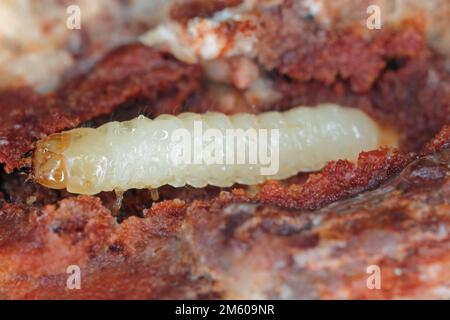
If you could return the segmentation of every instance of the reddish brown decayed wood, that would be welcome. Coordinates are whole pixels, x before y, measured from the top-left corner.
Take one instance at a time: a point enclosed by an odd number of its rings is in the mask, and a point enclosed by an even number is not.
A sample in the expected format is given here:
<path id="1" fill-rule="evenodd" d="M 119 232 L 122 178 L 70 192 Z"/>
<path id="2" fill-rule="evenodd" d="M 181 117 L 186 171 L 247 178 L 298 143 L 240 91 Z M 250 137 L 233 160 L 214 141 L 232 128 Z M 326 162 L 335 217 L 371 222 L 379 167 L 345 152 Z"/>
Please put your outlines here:
<path id="1" fill-rule="evenodd" d="M 412 157 L 406 154 L 386 149 L 382 149 L 374 151 L 361 153 L 358 160 L 357 164 L 344 160 L 329 163 L 320 173 L 310 175 L 306 183 L 300 185 L 292 184 L 286 187 L 282 186 L 279 182 L 274 181 L 263 184 L 255 200 L 262 203 L 272 204 L 290 208 L 313 210 L 340 199 L 344 199 L 368 189 L 372 189 L 377 187 L 383 182 L 399 172 L 411 161 Z"/>
<path id="2" fill-rule="evenodd" d="M 326 84 L 332 84 L 338 79 L 343 79 L 349 81 L 351 89 L 355 92 L 368 92 L 390 60 L 397 59 L 406 59 L 420 56 L 426 47 L 426 41 L 423 30 L 423 21 L 410 21 L 400 30 L 387 27 L 381 29 L 368 32 L 366 28 L 361 26 L 352 26 L 342 30 L 335 28 L 323 28 L 313 21 L 301 18 L 301 12 L 294 11 L 295 2 L 285 2 L 284 5 L 262 10 L 258 19 L 259 30 L 258 34 L 257 53 L 260 62 L 269 70 L 273 69 L 293 79 L 301 81 L 318 80 Z"/>
<path id="3" fill-rule="evenodd" d="M 183 234 L 190 243 L 198 261 L 203 262 L 195 266 L 199 272 L 214 275 L 217 290 L 223 293 L 223 297 L 233 299 L 245 298 L 282 299 L 358 299 L 449 298 L 446 284 L 450 279 L 450 238 L 447 231 L 450 226 L 450 180 L 449 172 L 450 154 L 448 150 L 444 153 L 416 161 L 391 182 L 377 189 L 315 211 L 284 210 L 276 207 L 254 203 L 243 203 L 197 202 L 188 208 Z M 367 268 L 374 265 L 381 269 L 381 290 L 370 290 L 367 286 Z"/>
<path id="4" fill-rule="evenodd" d="M 171 18 L 175 20 L 185 21 L 192 18 L 197 17 L 205 17 L 210 15 L 225 8 L 230 7 L 236 6 L 242 3 L 242 0 L 213 0 L 215 1 L 207 0 L 185 0 L 176 2 L 171 8 L 170 13 Z"/>

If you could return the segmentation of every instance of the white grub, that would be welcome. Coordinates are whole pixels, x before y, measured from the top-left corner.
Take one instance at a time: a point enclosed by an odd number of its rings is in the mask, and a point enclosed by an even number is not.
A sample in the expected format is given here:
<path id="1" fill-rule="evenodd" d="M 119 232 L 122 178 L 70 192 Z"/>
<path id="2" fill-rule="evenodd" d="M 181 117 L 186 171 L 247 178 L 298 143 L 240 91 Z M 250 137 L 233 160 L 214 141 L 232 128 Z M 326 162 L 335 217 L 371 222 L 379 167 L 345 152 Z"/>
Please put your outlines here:
<path id="1" fill-rule="evenodd" d="M 221 187 L 227 187 L 237 183 L 249 185 L 256 185 L 268 179 L 284 179 L 297 173 L 320 170 L 328 161 L 341 159 L 356 160 L 360 152 L 377 148 L 381 142 L 379 126 L 361 110 L 328 104 L 313 107 L 298 107 L 285 112 L 268 112 L 257 115 L 247 114 L 237 114 L 230 116 L 220 113 L 210 112 L 203 114 L 185 113 L 178 116 L 162 115 L 153 120 L 141 116 L 129 121 L 108 123 L 98 128 L 80 128 L 52 135 L 38 142 L 33 164 L 36 181 L 51 188 L 66 188 L 70 192 L 84 194 L 95 194 L 103 191 L 151 188 L 155 189 L 163 185 L 203 187 L 209 184 Z M 226 147 L 230 130 L 270 131 L 276 128 L 277 138 L 267 133 L 268 143 L 265 147 L 264 154 L 273 156 L 277 149 L 276 168 L 274 172 L 264 173 L 268 165 L 262 161 L 250 162 L 250 151 L 243 162 L 228 162 L 230 152 L 238 157 L 242 146 L 251 151 L 256 144 L 261 148 L 260 142 L 247 135 L 233 136 L 233 147 L 213 151 L 216 162 L 176 162 L 172 156 L 180 150 L 189 150 L 191 159 L 204 156 L 204 151 L 196 149 L 196 126 L 199 122 L 204 129 L 213 129 L 220 134 L 219 140 L 209 140 L 210 145 L 218 143 Z M 174 140 L 174 133 L 181 130 L 188 139 Z"/>

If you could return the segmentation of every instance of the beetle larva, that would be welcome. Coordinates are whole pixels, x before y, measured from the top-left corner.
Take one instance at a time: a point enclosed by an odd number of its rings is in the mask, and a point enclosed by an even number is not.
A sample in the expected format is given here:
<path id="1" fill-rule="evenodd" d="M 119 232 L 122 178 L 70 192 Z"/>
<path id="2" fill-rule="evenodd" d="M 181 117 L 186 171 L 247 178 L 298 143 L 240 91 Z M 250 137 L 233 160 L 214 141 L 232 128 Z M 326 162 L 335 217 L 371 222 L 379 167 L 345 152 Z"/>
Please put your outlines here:
<path id="1" fill-rule="evenodd" d="M 141 116 L 129 121 L 108 123 L 96 128 L 80 128 L 54 134 L 38 141 L 33 158 L 34 176 L 37 182 L 47 187 L 61 189 L 66 188 L 70 192 L 84 194 L 95 194 L 102 191 L 123 190 L 134 188 L 155 188 L 167 184 L 177 187 L 187 185 L 203 187 L 208 184 L 223 187 L 237 183 L 253 185 L 268 179 L 283 179 L 303 171 L 315 171 L 321 169 L 328 161 L 340 159 L 355 160 L 361 151 L 377 148 L 381 144 L 380 129 L 372 119 L 360 110 L 327 104 L 315 107 L 299 107 L 283 112 L 268 112 L 257 115 L 247 114 L 226 115 L 214 112 L 202 114 L 184 113 L 177 116 L 163 115 L 153 120 Z M 278 158 L 269 158 L 278 161 L 274 166 L 266 160 L 268 155 L 274 156 L 278 151 Z M 199 124 L 205 133 L 200 139 L 195 131 Z M 249 151 L 243 162 L 236 159 L 242 154 L 242 150 Z M 258 132 L 271 132 L 279 134 L 253 135 L 251 130 Z M 266 147 L 255 140 L 266 136 Z M 266 155 L 265 161 L 255 161 L 256 156 Z M 263 174 L 270 167 L 278 170 Z M 207 129 L 213 129 L 213 133 L 206 137 Z M 209 154 L 206 146 L 203 150 L 205 141 L 209 142 Z M 217 161 L 204 162 L 209 158 Z M 193 159 L 193 161 L 179 161 Z M 241 129 L 241 134 L 236 134 Z"/>

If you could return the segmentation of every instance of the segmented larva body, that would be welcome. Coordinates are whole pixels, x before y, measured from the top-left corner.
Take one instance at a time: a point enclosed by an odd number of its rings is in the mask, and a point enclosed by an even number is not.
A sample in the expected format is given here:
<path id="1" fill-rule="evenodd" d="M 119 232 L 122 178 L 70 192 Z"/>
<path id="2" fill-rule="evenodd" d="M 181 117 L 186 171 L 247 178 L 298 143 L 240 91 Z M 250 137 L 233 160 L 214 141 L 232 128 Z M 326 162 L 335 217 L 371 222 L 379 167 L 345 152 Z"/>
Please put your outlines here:
<path id="1" fill-rule="evenodd" d="M 300 172 L 320 170 L 329 160 L 346 159 L 355 160 L 361 151 L 376 148 L 380 142 L 380 131 L 375 122 L 360 110 L 328 104 L 315 107 L 298 107 L 285 112 L 268 112 L 257 115 L 247 114 L 226 115 L 213 112 L 202 114 L 184 113 L 177 116 L 163 115 L 153 120 L 141 116 L 129 121 L 108 123 L 96 128 L 79 128 L 51 135 L 37 143 L 33 161 L 35 180 L 46 187 L 62 189 L 66 187 L 69 192 L 83 194 L 94 194 L 104 191 L 118 190 L 123 191 L 133 188 L 156 188 L 167 184 L 177 187 L 187 185 L 203 187 L 209 184 L 224 187 L 237 183 L 253 185 L 268 179 L 283 179 Z M 194 156 L 199 142 L 196 133 L 198 123 L 204 132 L 215 128 L 213 136 L 222 137 L 213 143 L 220 146 L 228 146 L 232 149 L 217 149 L 209 154 L 219 161 L 208 163 L 174 161 L 174 155 L 181 155 L 180 150 L 190 150 Z M 228 145 L 229 133 L 237 129 L 268 133 L 257 137 L 267 141 L 266 151 L 252 135 L 235 135 L 234 145 Z M 257 153 L 271 156 L 271 161 L 252 163 L 248 160 Z M 245 162 L 235 161 L 243 145 L 249 151 Z M 236 156 L 233 163 L 229 161 L 230 152 Z M 179 132 L 178 140 L 173 138 Z M 255 144 L 261 149 L 256 151 Z"/>

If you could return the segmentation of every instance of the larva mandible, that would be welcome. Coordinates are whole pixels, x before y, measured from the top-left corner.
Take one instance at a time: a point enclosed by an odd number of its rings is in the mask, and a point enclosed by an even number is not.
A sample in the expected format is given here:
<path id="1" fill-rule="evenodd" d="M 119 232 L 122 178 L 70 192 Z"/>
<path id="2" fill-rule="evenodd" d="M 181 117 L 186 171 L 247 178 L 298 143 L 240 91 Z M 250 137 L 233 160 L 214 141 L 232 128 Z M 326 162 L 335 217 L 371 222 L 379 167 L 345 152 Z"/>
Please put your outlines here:
<path id="1" fill-rule="evenodd" d="M 321 169 L 328 161 L 340 159 L 355 160 L 361 151 L 374 149 L 380 145 L 380 129 L 372 119 L 360 110 L 331 104 L 324 104 L 316 107 L 299 107 L 283 112 L 268 112 L 257 115 L 247 114 L 226 115 L 214 112 L 202 114 L 184 113 L 177 116 L 163 115 L 153 120 L 141 116 L 129 121 L 107 123 L 97 128 L 79 128 L 51 135 L 37 142 L 33 159 L 34 177 L 37 182 L 50 188 L 66 189 L 70 192 L 82 194 L 94 194 L 104 191 L 123 191 L 133 188 L 157 188 L 166 184 L 178 187 L 187 184 L 196 187 L 203 187 L 209 184 L 223 187 L 238 183 L 251 185 L 260 183 L 268 179 L 283 179 L 303 171 L 315 171 Z M 278 139 L 270 139 L 267 147 L 279 152 L 278 172 L 272 175 L 261 175 L 262 163 L 228 164 L 225 152 L 214 155 L 223 160 L 222 164 L 174 163 L 172 157 L 183 143 L 191 143 L 187 148 L 193 148 L 195 134 L 183 142 L 171 140 L 176 130 L 184 129 L 187 134 L 193 133 L 195 122 L 203 124 L 203 128 L 215 128 L 216 132 L 226 134 L 226 129 L 278 129 Z M 246 135 L 237 136 L 233 149 L 242 146 L 249 148 L 254 141 Z"/>

